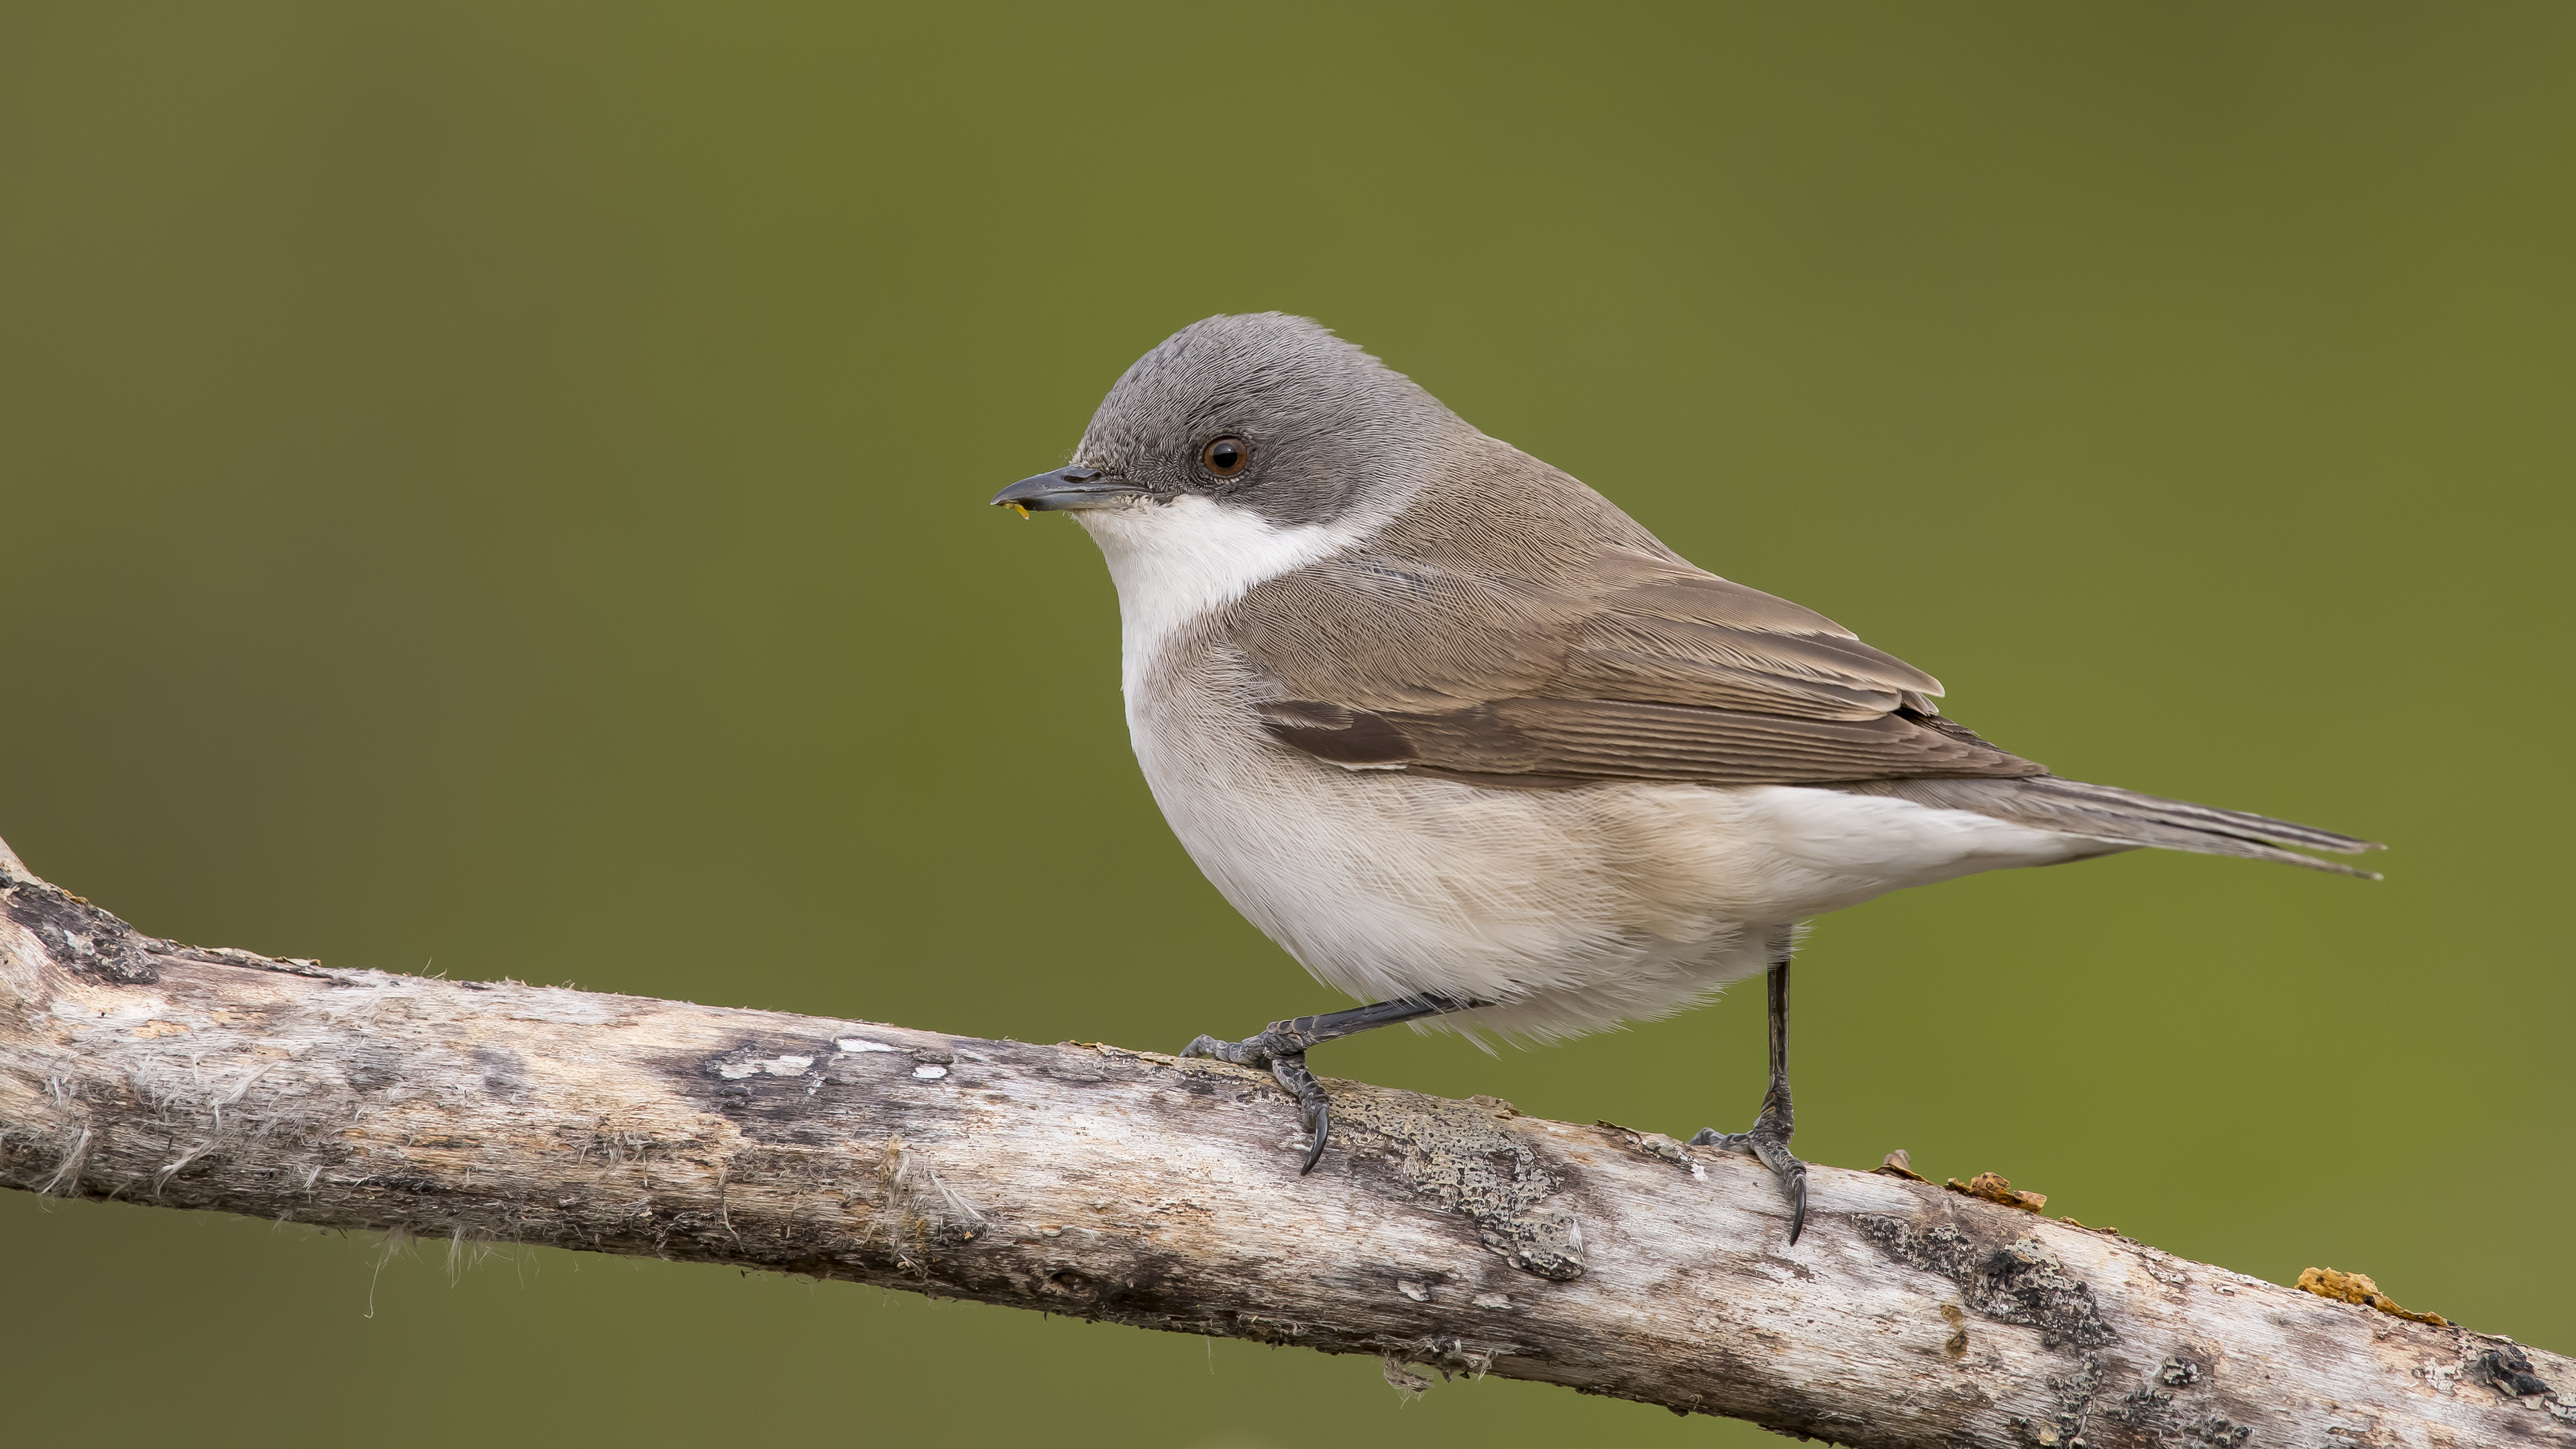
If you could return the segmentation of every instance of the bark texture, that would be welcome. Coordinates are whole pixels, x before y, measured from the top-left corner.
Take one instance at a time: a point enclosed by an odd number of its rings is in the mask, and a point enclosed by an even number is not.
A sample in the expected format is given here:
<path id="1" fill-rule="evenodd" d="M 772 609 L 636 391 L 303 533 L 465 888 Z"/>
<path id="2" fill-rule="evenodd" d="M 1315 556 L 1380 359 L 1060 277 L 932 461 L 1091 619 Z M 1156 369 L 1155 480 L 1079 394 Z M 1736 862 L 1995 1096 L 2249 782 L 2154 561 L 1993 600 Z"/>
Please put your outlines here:
<path id="1" fill-rule="evenodd" d="M 0 846 L 0 1182 L 22 1189 L 364 1228 L 763 1267 L 1139 1326 L 1378 1356 L 1393 1382 L 1492 1373 L 1705 1413 L 1853 1446 L 2174 1446 L 2432 1449 L 2576 1442 L 2576 1365 L 2560 1356 L 2281 1287 L 2125 1240 L 1892 1176 L 1814 1167 L 1808 1231 L 1793 1249 L 1773 1180 L 1751 1160 L 1616 1128 L 1533 1120 L 1496 1101 L 1450 1101 L 1335 1080 L 1337 1139 L 1315 1174 L 1299 1178 L 1296 1113 L 1263 1073 L 1092 1044 L 1029 1045 L 886 1026 L 530 986 L 421 979 L 161 942 L 32 877 Z"/>

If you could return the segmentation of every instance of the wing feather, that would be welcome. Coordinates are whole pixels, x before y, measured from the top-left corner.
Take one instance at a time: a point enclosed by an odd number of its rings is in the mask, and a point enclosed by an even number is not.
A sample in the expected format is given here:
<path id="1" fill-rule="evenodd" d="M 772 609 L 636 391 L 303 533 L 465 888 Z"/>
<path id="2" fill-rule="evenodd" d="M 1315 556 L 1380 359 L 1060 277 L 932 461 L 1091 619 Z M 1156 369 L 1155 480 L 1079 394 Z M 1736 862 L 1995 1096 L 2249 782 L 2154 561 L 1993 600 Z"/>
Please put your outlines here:
<path id="1" fill-rule="evenodd" d="M 1383 651 L 1359 678 L 1346 654 L 1332 668 L 1283 670 L 1286 689 L 1329 682 L 1343 685 L 1343 700 L 1284 697 L 1262 706 L 1261 724 L 1281 742 L 1349 768 L 1418 770 L 1486 784 L 1544 788 L 1617 780 L 1682 781 L 1723 785 L 1816 783 L 1921 778 L 2025 778 L 2046 772 L 1938 716 L 1929 700 L 1942 689 L 1934 677 L 1868 645 L 1821 614 L 1721 578 L 1658 561 L 1650 571 L 1626 560 L 1595 575 L 1609 586 L 1587 599 L 1532 610 L 1524 584 L 1509 585 L 1510 605 L 1486 615 L 1512 621 L 1508 638 L 1484 637 L 1483 646 L 1520 662 L 1504 689 L 1464 688 L 1454 657 L 1424 650 L 1421 678 L 1402 677 L 1405 651 Z M 1365 708 L 1356 702 L 1458 700 L 1449 708 Z"/>

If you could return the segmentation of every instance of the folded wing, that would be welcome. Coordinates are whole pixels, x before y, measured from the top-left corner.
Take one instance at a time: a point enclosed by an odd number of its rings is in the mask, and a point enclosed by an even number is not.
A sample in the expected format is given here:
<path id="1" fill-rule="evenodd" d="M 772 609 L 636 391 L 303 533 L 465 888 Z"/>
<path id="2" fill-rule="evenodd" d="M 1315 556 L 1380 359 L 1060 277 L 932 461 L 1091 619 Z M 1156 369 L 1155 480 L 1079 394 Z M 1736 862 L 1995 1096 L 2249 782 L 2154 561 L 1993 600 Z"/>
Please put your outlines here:
<path id="1" fill-rule="evenodd" d="M 1652 780 L 1729 785 L 1818 783 L 1917 778 L 2023 778 L 2046 773 L 1937 715 L 1938 681 L 1808 609 L 1721 578 L 1667 567 L 1629 570 L 1616 586 L 1558 608 L 1522 612 L 1531 636 L 1509 651 L 1514 659 L 1543 661 L 1542 668 L 1514 668 L 1505 688 L 1478 690 L 1441 668 L 1441 708 L 1366 708 L 1352 701 L 1407 696 L 1408 680 L 1347 679 L 1341 700 L 1285 696 L 1260 706 L 1263 728 L 1292 747 L 1348 767 L 1416 770 L 1498 787 L 1551 788 L 1609 780 Z M 1291 670 L 1292 683 L 1325 683 L 1337 670 Z"/>

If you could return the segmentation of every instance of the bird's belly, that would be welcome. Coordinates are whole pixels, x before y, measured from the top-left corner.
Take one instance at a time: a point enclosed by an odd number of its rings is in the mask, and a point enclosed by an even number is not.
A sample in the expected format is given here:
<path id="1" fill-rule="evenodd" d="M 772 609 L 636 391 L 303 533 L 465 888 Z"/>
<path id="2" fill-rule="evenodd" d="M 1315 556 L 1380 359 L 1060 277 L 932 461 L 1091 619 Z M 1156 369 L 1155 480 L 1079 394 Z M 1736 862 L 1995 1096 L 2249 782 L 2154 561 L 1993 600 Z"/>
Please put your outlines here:
<path id="1" fill-rule="evenodd" d="M 1465 1023 L 1544 1036 L 1578 1032 L 1677 1010 L 1768 964 L 1770 945 L 1787 924 L 1897 889 L 1997 867 L 2040 864 L 2100 851 L 2098 843 L 1891 798 L 1794 787 L 1707 787 L 1626 782 L 1556 791 L 1491 790 L 1398 771 L 1349 770 L 1282 749 L 1227 715 L 1133 730 L 1138 755 L 1158 802 L 1183 845 L 1228 901 L 1322 981 L 1363 1000 L 1432 992 L 1511 1004 Z"/>
<path id="2" fill-rule="evenodd" d="M 1139 732 L 1138 755 L 1165 815 L 1199 867 L 1236 908 L 1326 984 L 1368 1001 L 1432 991 L 1511 1007 L 1476 1013 L 1464 1024 L 1543 1036 L 1577 1032 L 1671 1011 L 1765 965 L 1766 924 L 1695 901 L 1649 859 L 1623 799 L 1633 787 L 1551 792 L 1487 790 L 1400 772 L 1351 771 L 1286 752 L 1268 741 L 1199 733 L 1160 744 Z"/>

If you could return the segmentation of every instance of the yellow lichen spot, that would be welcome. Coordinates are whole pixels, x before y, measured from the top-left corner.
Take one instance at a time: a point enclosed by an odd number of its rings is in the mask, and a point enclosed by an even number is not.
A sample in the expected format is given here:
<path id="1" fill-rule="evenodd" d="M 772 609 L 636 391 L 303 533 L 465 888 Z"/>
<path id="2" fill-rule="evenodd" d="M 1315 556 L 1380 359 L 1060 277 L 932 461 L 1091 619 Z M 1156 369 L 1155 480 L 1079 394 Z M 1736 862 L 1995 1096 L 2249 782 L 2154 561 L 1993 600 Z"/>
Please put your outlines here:
<path id="1" fill-rule="evenodd" d="M 2378 1288 L 2374 1280 L 2363 1274 L 2342 1272 L 2328 1268 L 2311 1267 L 2302 1271 L 2295 1285 L 2298 1289 L 2337 1301 L 2364 1304 L 2387 1314 L 2411 1321 L 2442 1327 L 2450 1326 L 2449 1321 L 2439 1314 L 2413 1312 L 2399 1306 Z"/>
<path id="2" fill-rule="evenodd" d="M 2047 1200 L 2046 1194 L 2014 1190 L 2008 1180 L 1992 1172 L 1979 1173 L 1966 1184 L 1950 1178 L 1944 1185 L 1950 1190 L 2003 1205 L 2037 1213 L 2043 1208 Z"/>

